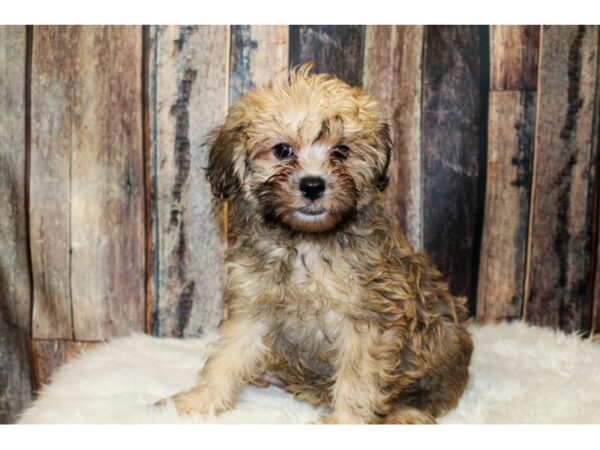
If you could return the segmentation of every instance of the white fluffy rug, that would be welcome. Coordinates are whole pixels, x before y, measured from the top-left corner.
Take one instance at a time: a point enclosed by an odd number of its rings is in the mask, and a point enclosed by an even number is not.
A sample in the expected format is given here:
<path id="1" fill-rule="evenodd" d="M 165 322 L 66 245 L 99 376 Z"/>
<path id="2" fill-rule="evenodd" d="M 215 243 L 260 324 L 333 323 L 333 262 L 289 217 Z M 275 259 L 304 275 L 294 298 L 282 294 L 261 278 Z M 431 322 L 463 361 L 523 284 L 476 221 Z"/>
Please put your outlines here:
<path id="1" fill-rule="evenodd" d="M 216 336 L 190 340 L 160 339 L 139 334 L 115 340 L 101 347 L 89 350 L 55 372 L 52 383 L 44 388 L 32 406 L 22 414 L 21 423 L 313 423 L 322 412 L 303 402 L 294 400 L 291 395 L 276 387 L 262 388 L 249 386 L 242 393 L 235 409 L 216 417 L 205 418 L 198 416 L 179 417 L 171 404 L 161 409 L 151 406 L 156 401 L 191 387 L 194 383 L 199 369 L 209 353 Z M 437 421 L 441 423 L 600 423 L 600 345 L 577 337 L 519 323 L 474 327 L 475 348 L 471 368 L 471 380 L 457 408 Z"/>

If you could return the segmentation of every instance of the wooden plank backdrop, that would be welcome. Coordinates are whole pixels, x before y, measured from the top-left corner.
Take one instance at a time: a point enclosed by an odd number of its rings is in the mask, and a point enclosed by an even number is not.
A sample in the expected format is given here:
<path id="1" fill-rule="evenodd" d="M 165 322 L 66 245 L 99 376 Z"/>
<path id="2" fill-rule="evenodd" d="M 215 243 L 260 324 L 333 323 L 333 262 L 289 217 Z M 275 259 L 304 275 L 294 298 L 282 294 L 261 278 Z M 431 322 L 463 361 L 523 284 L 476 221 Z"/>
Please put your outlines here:
<path id="1" fill-rule="evenodd" d="M 447 276 L 453 293 L 467 295 L 472 313 L 481 322 L 524 319 L 532 323 L 586 333 L 600 332 L 599 193 L 598 26 L 441 26 L 237 25 L 233 26 L 62 26 L 0 27 L 0 285 L 0 422 L 11 422 L 56 368 L 82 350 L 117 335 L 144 330 L 158 336 L 193 337 L 217 326 L 222 316 L 223 259 L 227 243 L 227 207 L 214 209 L 205 175 L 208 134 L 223 120 L 229 105 L 253 87 L 267 83 L 276 72 L 312 59 L 317 70 L 329 72 L 380 97 L 388 110 L 395 148 L 390 170 L 391 182 L 384 196 L 386 207 L 416 249 L 425 251 Z"/>
<path id="2" fill-rule="evenodd" d="M 32 63 L 31 201 L 30 205 L 34 286 L 33 338 L 45 339 L 100 340 L 144 328 L 143 277 L 144 259 L 142 134 L 141 129 L 141 27 L 48 27 L 34 27 Z"/>
<path id="3" fill-rule="evenodd" d="M 31 289 L 27 239 L 26 178 L 26 76 L 26 28 L 22 26 L 0 27 L 0 203 L 2 212 L 0 216 L 0 423 L 13 422 L 20 410 L 30 402 L 32 394 L 31 380 L 32 372 L 29 345 L 31 310 Z"/>
<path id="4" fill-rule="evenodd" d="M 44 339 L 73 339 L 73 322 L 71 304 L 70 275 L 70 169 L 71 137 L 70 122 L 75 106 L 70 97 L 71 73 L 73 67 L 69 62 L 69 53 L 64 49 L 73 49 L 78 43 L 77 28 L 67 27 L 33 27 L 31 86 L 31 116 L 32 130 L 31 139 L 30 200 L 30 231 L 33 281 L 33 312 L 32 337 Z"/>
<path id="5" fill-rule="evenodd" d="M 488 48 L 487 31 L 475 26 L 427 26 L 424 38 L 422 112 L 422 205 L 423 247 L 443 273 L 447 274 L 452 293 L 469 297 L 471 314 L 475 311 L 475 305 L 483 204 L 485 168 L 485 155 L 488 73 L 483 56 Z"/>
<path id="6" fill-rule="evenodd" d="M 526 282 L 525 313 L 528 320 L 536 324 L 557 327 L 572 331 L 581 329 L 587 302 L 588 284 L 590 280 L 590 258 L 592 219 L 593 154 L 596 144 L 598 101 L 597 82 L 598 26 L 544 26 L 541 33 L 540 74 L 538 88 L 538 104 L 534 158 L 532 209 L 529 239 L 529 262 Z"/>
<path id="7" fill-rule="evenodd" d="M 365 40 L 365 56 L 363 74 L 364 88 L 381 99 L 388 109 L 394 145 L 394 154 L 389 168 L 390 182 L 386 192 L 386 209 L 403 229 L 409 241 L 415 249 L 422 250 L 423 246 L 421 179 L 421 115 L 423 26 L 367 26 Z"/>
<path id="8" fill-rule="evenodd" d="M 204 176 L 204 168 L 207 164 L 207 149 L 204 143 L 209 132 L 223 120 L 227 107 L 228 54 L 230 43 L 230 27 L 218 26 L 153 26 L 154 59 L 151 63 L 150 74 L 154 88 L 151 103 L 151 112 L 154 140 L 152 150 L 155 154 L 156 168 L 157 269 L 156 316 L 153 330 L 160 336 L 194 336 L 217 326 L 221 317 L 221 298 L 223 279 L 223 259 L 224 243 L 218 211 L 212 211 L 210 188 Z"/>
<path id="9" fill-rule="evenodd" d="M 535 113 L 538 64 L 539 26 L 490 26 L 491 40 L 491 89 L 489 95 L 487 174 L 485 208 L 479 276 L 478 282 L 477 317 L 482 322 L 517 319 L 522 315 L 526 264 L 527 239 L 531 188 L 531 166 L 533 155 L 533 138 L 535 130 Z"/>

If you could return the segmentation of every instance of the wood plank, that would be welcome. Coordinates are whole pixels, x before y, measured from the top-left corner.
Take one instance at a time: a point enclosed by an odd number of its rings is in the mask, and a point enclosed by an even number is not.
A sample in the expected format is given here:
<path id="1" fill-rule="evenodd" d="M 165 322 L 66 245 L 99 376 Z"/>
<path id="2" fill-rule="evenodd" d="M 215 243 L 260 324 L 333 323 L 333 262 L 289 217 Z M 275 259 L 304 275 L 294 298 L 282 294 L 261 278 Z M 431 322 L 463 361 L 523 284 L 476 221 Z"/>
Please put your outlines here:
<path id="1" fill-rule="evenodd" d="M 365 26 L 359 25 L 302 25 L 300 26 L 290 26 L 290 62 L 292 66 L 311 60 L 316 62 L 315 71 L 320 72 L 326 72 L 334 74 L 351 85 L 359 86 L 362 82 L 362 74 L 364 43 Z"/>
<path id="2" fill-rule="evenodd" d="M 17 414 L 28 405 L 32 397 L 32 372 L 29 348 L 29 339 L 31 316 L 31 285 L 28 257 L 26 203 L 26 104 L 25 100 L 26 48 L 26 26 L 0 26 L 0 203 L 2 210 L 0 217 L 0 423 L 13 423 L 17 418 Z"/>
<path id="3" fill-rule="evenodd" d="M 157 300 L 156 323 L 153 327 L 154 333 L 165 336 L 195 336 L 217 326 L 222 316 L 222 296 L 224 272 L 224 243 L 221 231 L 221 220 L 213 209 L 212 195 L 204 171 L 207 164 L 208 148 L 203 145 L 209 132 L 223 121 L 227 109 L 228 77 L 229 26 L 162 26 L 153 28 L 153 41 L 155 48 L 154 64 L 150 71 L 156 91 L 152 96 L 152 126 L 156 137 L 153 145 L 156 161 L 156 174 L 158 247 Z"/>
<path id="4" fill-rule="evenodd" d="M 78 29 L 78 46 L 68 53 L 74 68 L 70 95 L 75 114 L 70 119 L 72 145 L 71 164 L 71 281 L 74 334 L 75 340 L 100 340 L 134 331 L 143 331 L 145 326 L 144 269 L 144 202 L 141 92 L 141 65 L 142 59 L 141 28 L 137 26 L 88 26 Z"/>
<path id="5" fill-rule="evenodd" d="M 588 310 L 585 325 L 589 325 L 592 334 L 596 333 L 596 339 L 600 340 L 600 176 L 596 175 L 595 182 L 594 196 L 592 210 L 593 221 L 592 242 L 592 279 L 589 288 L 591 299 L 590 309 Z M 600 133 L 597 128 L 596 133 L 596 144 L 595 173 L 598 174 L 600 170 Z M 600 127 L 599 122 L 596 127 Z"/>
<path id="6" fill-rule="evenodd" d="M 145 234 L 145 333 L 151 334 L 152 330 L 155 290 L 154 278 L 155 268 L 155 256 L 154 252 L 156 235 L 155 230 L 155 195 L 153 177 L 153 155 L 151 151 L 151 143 L 152 139 L 150 123 L 151 119 L 150 108 L 150 90 L 154 88 L 150 78 L 150 67 L 153 60 L 152 43 L 149 25 L 143 25 L 142 30 L 143 49 L 142 62 L 142 106 L 144 169 L 144 208 L 145 220 L 144 224 Z"/>
<path id="7" fill-rule="evenodd" d="M 70 121 L 74 113 L 74 105 L 71 98 L 72 72 L 74 67 L 70 60 L 70 52 L 75 50 L 79 44 L 77 27 L 35 26 L 33 30 L 31 88 L 31 158 L 30 181 L 30 225 L 33 283 L 33 313 L 32 334 L 33 338 L 56 339 L 73 337 L 73 327 L 71 309 L 70 272 L 70 163 L 72 144 Z"/>
<path id="8" fill-rule="evenodd" d="M 591 187 L 593 183 L 592 157 L 596 143 L 594 118 L 597 113 L 598 94 L 596 90 L 598 39 L 598 28 L 594 26 L 544 26 L 541 35 L 540 77 L 538 89 L 538 112 L 534 162 L 533 199 L 529 235 L 530 246 L 526 287 L 527 291 L 526 318 L 532 323 L 561 328 L 568 331 L 581 330 L 587 298 L 586 294 L 590 280 L 590 256 L 592 212 L 591 203 Z"/>
<path id="9" fill-rule="evenodd" d="M 533 90 L 537 89 L 539 42 L 540 26 L 492 25 L 490 29 L 491 57 L 491 90 Z"/>
<path id="10" fill-rule="evenodd" d="M 477 309 L 477 319 L 482 322 L 493 322 L 520 318 L 522 314 L 531 182 L 531 168 L 535 119 L 535 92 L 497 91 L 490 93 L 489 115 L 486 198 L 478 286 Z"/>
<path id="11" fill-rule="evenodd" d="M 93 342 L 89 341 L 85 342 L 78 341 L 58 340 L 32 340 L 31 347 L 35 362 L 34 366 L 35 372 L 35 388 L 37 392 L 45 385 L 51 381 L 52 375 L 60 366 L 74 359 L 84 350 L 93 348 L 101 344 L 101 342 Z"/>
<path id="12" fill-rule="evenodd" d="M 245 93 L 254 87 L 268 84 L 279 70 L 286 70 L 288 66 L 289 46 L 289 27 L 284 25 L 269 26 L 261 25 L 234 25 L 231 30 L 231 53 L 229 91 L 229 102 L 232 103 Z"/>
<path id="13" fill-rule="evenodd" d="M 487 107 L 487 80 L 485 53 L 487 47 L 487 26 L 483 29 L 476 26 L 427 26 L 425 30 L 425 44 L 423 66 L 422 157 L 423 233 L 423 246 L 434 262 L 448 278 L 451 290 L 456 295 L 468 295 L 472 313 L 476 296 L 476 286 L 484 196 L 485 164 L 485 138 Z"/>
<path id="14" fill-rule="evenodd" d="M 421 154 L 421 117 L 423 26 L 370 26 L 366 27 L 365 50 L 365 59 L 363 73 L 363 85 L 366 91 L 379 97 L 388 109 L 394 145 L 394 154 L 389 170 L 390 182 L 386 191 L 386 210 L 395 219 L 414 248 L 422 251 Z"/>

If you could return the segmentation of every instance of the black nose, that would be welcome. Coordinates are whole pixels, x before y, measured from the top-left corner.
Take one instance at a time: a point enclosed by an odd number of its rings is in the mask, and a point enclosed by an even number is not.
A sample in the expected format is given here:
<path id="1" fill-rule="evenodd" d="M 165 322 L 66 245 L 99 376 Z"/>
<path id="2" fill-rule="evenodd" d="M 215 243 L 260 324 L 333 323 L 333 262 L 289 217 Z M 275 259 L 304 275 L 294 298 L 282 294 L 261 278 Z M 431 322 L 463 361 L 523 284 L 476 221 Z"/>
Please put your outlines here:
<path id="1" fill-rule="evenodd" d="M 300 180 L 299 184 L 299 188 L 305 197 L 313 201 L 319 198 L 323 193 L 325 189 L 325 182 L 322 178 L 318 177 L 305 177 Z"/>

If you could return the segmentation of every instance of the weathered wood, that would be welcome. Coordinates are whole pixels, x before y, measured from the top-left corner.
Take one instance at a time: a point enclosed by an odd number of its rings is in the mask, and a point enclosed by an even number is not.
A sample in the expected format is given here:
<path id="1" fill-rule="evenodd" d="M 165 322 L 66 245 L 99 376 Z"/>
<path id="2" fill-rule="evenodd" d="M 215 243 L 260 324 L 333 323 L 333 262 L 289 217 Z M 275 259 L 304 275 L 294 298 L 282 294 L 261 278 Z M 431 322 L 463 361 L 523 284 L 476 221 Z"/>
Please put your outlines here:
<path id="1" fill-rule="evenodd" d="M 32 235 L 38 224 L 41 243 L 33 250 L 42 263 L 34 267 L 34 272 L 43 283 L 50 270 L 60 283 L 44 284 L 44 294 L 34 299 L 36 338 L 73 337 L 79 340 L 97 340 L 144 329 L 144 236 L 141 107 L 141 27 L 87 27 L 38 27 L 34 31 L 32 103 L 32 153 L 37 164 L 32 164 L 32 185 L 36 183 L 34 203 L 32 186 L 32 212 L 41 207 L 32 223 Z M 60 313 L 50 319 L 45 311 L 49 300 L 57 300 L 61 306 Z M 49 187 L 59 187 L 54 195 L 48 194 Z M 50 265 L 59 258 L 57 267 Z"/>
<path id="2" fill-rule="evenodd" d="M 593 269 L 591 282 L 593 283 L 589 288 L 589 295 L 591 295 L 591 305 L 587 312 L 586 323 L 592 334 L 596 333 L 596 339 L 600 340 L 600 176 L 598 175 L 600 172 L 600 133 L 598 129 L 596 131 L 596 138 L 597 142 L 596 146 L 595 169 L 595 186 L 593 203 L 592 207 L 593 225 L 592 253 Z M 600 127 L 599 122 L 596 127 Z"/>
<path id="3" fill-rule="evenodd" d="M 527 291 L 526 318 L 532 323 L 562 328 L 568 331 L 581 329 L 583 312 L 586 308 L 586 292 L 590 281 L 591 207 L 591 188 L 593 184 L 592 155 L 596 145 L 594 118 L 597 113 L 597 74 L 598 30 L 596 26 L 544 26 L 541 35 L 540 78 L 538 89 L 538 109 L 534 163 L 533 198 L 529 237 L 530 246 L 526 287 Z"/>
<path id="4" fill-rule="evenodd" d="M 492 25 L 490 29 L 491 57 L 491 90 L 535 90 L 537 86 L 539 43 L 540 26 Z"/>
<path id="5" fill-rule="evenodd" d="M 286 70 L 288 66 L 289 42 L 289 26 L 234 25 L 231 30 L 231 56 L 229 90 L 229 103 L 233 102 L 246 92 L 257 86 L 268 84 L 278 71 Z"/>
<path id="6" fill-rule="evenodd" d="M 367 26 L 365 42 L 365 59 L 363 71 L 363 85 L 366 91 L 379 97 L 388 109 L 394 145 L 394 151 L 389 170 L 390 182 L 386 192 L 386 209 L 399 225 L 414 248 L 422 250 L 422 242 L 421 166 L 421 110 L 423 26 Z"/>
<path id="7" fill-rule="evenodd" d="M 31 152 L 30 185 L 30 226 L 33 284 L 33 313 L 32 334 L 34 338 L 56 339 L 73 337 L 70 282 L 70 164 L 72 144 L 70 121 L 75 112 L 70 92 L 74 68 L 69 53 L 77 50 L 79 30 L 74 27 L 41 27 L 33 27 L 31 83 Z"/>
<path id="8" fill-rule="evenodd" d="M 480 59 L 480 53 L 487 48 L 486 37 L 478 26 L 426 26 L 424 38 L 422 137 L 423 246 L 434 262 L 448 278 L 452 292 L 456 295 L 467 295 L 473 308 L 476 295 L 481 220 L 483 215 L 485 163 L 485 117 L 487 113 L 486 63 Z"/>
<path id="9" fill-rule="evenodd" d="M 150 89 L 155 88 L 150 79 L 150 67 L 153 61 L 152 44 L 149 25 L 143 25 L 142 30 L 143 49 L 142 60 L 142 111 L 143 133 L 144 171 L 144 208 L 145 220 L 144 224 L 145 234 L 145 332 L 151 335 L 153 319 L 155 290 L 155 256 L 154 252 L 157 235 L 155 225 L 155 179 L 153 182 L 154 170 L 154 162 L 151 147 L 152 137 L 150 123 Z"/>
<path id="10" fill-rule="evenodd" d="M 136 26 L 104 26 L 100 27 L 83 27 L 80 32 L 77 50 L 70 54 L 71 64 L 78 68 L 72 75 L 71 98 L 76 112 L 70 120 L 72 144 L 71 167 L 71 281 L 74 334 L 76 340 L 98 340 L 135 331 L 143 331 L 145 322 L 144 275 L 144 203 L 141 91 L 141 65 L 142 59 L 141 28 Z"/>
<path id="11" fill-rule="evenodd" d="M 31 343 L 32 352 L 34 357 L 34 372 L 35 388 L 38 392 L 42 387 L 50 382 L 54 371 L 62 365 L 74 359 L 84 350 L 93 348 L 101 344 L 100 342 L 93 342 L 89 341 L 85 342 L 61 340 L 37 340 L 33 339 Z"/>
<path id="12" fill-rule="evenodd" d="M 173 336 L 194 336 L 217 326 L 222 315 L 222 300 L 224 244 L 220 229 L 220 221 L 212 209 L 212 196 L 204 172 L 207 162 L 208 148 L 203 145 L 209 132 L 223 120 L 227 109 L 228 71 L 229 27 L 217 26 L 153 27 L 153 40 L 155 48 L 154 65 L 151 70 L 155 91 L 151 113 L 155 136 L 157 211 L 158 242 L 157 321 L 153 329 L 158 335 Z"/>
<path id="13" fill-rule="evenodd" d="M 318 72 L 326 72 L 334 74 L 351 85 L 362 85 L 362 74 L 365 27 L 361 25 L 303 25 L 301 26 L 290 26 L 290 62 L 292 66 L 311 60 L 317 63 L 315 69 Z"/>
<path id="14" fill-rule="evenodd" d="M 0 423 L 14 423 L 19 412 L 30 403 L 32 395 L 32 375 L 29 340 L 31 313 L 31 284 L 28 257 L 26 207 L 26 107 L 25 92 L 26 52 L 26 28 L 22 26 L 0 26 L 0 203 L 2 210 L 0 217 Z"/>
<path id="15" fill-rule="evenodd" d="M 489 114 L 486 197 L 481 255 L 479 272 L 477 306 L 477 317 L 479 321 L 489 322 L 521 318 L 523 301 L 531 182 L 531 168 L 535 119 L 535 92 L 499 91 L 490 93 Z"/>

